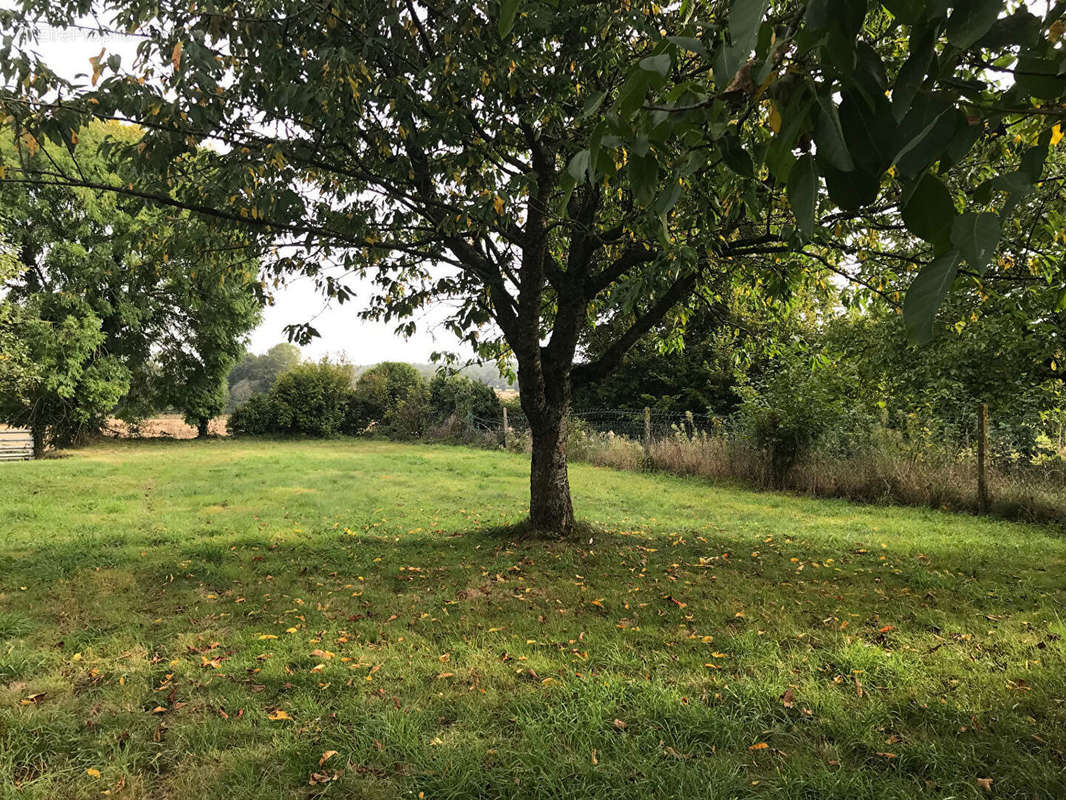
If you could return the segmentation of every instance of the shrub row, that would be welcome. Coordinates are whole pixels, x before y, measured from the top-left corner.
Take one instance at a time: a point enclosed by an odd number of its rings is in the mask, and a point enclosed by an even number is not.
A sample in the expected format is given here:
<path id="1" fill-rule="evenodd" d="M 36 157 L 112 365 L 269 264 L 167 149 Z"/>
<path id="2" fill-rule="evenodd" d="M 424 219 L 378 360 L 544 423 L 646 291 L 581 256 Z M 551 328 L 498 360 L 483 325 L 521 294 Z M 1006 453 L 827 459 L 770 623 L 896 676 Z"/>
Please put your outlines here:
<path id="1" fill-rule="evenodd" d="M 384 362 L 366 371 L 356 380 L 352 366 L 325 361 L 297 365 L 281 375 L 267 393 L 254 395 L 234 410 L 229 419 L 228 428 L 231 435 L 288 435 L 324 437 L 378 433 L 398 438 L 415 438 L 423 436 L 431 425 L 439 425 L 452 418 L 460 420 L 472 418 L 494 422 L 501 416 L 501 406 L 492 388 L 463 376 L 438 374 L 428 383 L 415 368 L 405 363 Z"/>

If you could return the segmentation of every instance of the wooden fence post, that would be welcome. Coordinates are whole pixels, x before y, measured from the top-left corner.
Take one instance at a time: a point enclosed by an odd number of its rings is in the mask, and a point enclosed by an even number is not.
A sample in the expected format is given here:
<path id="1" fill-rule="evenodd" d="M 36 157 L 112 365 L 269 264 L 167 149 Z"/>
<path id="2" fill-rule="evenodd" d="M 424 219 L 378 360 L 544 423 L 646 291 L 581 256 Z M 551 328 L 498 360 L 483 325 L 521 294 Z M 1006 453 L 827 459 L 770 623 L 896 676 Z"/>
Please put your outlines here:
<path id="1" fill-rule="evenodd" d="M 651 464 L 651 424 L 650 407 L 644 407 L 644 435 L 643 439 L 644 451 L 644 464 L 645 468 L 650 468 Z"/>
<path id="2" fill-rule="evenodd" d="M 980 513 L 986 513 L 988 508 L 987 463 L 988 404 L 981 403 L 978 412 L 977 470 L 978 471 L 977 480 L 978 508 Z"/>
<path id="3" fill-rule="evenodd" d="M 508 449 L 509 443 L 509 433 L 508 414 L 508 410 L 506 406 L 502 406 L 503 424 L 503 440 L 504 450 Z"/>

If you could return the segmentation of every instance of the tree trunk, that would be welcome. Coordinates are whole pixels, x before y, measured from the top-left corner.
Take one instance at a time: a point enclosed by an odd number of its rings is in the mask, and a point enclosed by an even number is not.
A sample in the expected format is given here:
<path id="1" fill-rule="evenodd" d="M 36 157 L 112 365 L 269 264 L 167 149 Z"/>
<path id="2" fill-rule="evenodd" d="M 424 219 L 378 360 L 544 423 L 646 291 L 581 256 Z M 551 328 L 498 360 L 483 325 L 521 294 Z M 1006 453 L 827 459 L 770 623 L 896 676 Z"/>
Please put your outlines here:
<path id="1" fill-rule="evenodd" d="M 207 418 L 200 418 L 198 421 L 198 438 L 202 439 L 208 437 L 209 433 L 209 424 L 210 420 Z"/>
<path id="2" fill-rule="evenodd" d="M 532 448 L 530 503 L 530 520 L 535 530 L 568 535 L 573 532 L 574 518 L 567 468 L 567 422 L 565 413 L 553 420 L 531 420 Z"/>
<path id="3" fill-rule="evenodd" d="M 31 432 L 33 443 L 33 458 L 39 459 L 44 457 L 46 446 L 46 430 L 44 425 L 36 424 L 31 427 Z"/>

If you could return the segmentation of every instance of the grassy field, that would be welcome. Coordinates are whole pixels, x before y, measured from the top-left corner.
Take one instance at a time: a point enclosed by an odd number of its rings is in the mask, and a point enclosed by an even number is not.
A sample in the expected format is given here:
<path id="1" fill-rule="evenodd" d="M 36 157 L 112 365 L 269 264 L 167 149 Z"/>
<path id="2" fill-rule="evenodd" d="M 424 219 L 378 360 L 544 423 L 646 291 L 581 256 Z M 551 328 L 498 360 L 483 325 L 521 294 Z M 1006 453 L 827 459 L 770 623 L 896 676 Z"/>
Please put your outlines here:
<path id="1" fill-rule="evenodd" d="M 0 797 L 5 798 L 598 798 L 1066 798 L 1066 538 L 1053 530 L 912 509 L 870 507 L 716 488 L 698 481 L 576 465 L 571 473 L 579 515 L 599 530 L 576 543 L 514 541 L 507 527 L 523 518 L 528 463 L 520 456 L 456 448 L 345 441 L 296 443 L 213 441 L 103 444 L 58 460 L 0 465 Z"/>

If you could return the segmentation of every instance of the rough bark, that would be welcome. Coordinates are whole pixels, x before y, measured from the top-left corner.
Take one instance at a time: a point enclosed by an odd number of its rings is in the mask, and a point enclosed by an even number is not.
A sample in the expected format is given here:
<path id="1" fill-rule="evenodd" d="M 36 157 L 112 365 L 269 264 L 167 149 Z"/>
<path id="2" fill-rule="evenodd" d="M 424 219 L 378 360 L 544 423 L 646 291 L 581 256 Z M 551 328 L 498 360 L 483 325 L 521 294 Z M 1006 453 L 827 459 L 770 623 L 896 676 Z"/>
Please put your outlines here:
<path id="1" fill-rule="evenodd" d="M 208 437 L 209 433 L 209 424 L 210 420 L 207 418 L 200 418 L 198 421 L 197 432 L 198 430 L 197 437 L 201 439 Z"/>
<path id="2" fill-rule="evenodd" d="M 530 522 L 535 530 L 568 535 L 573 531 L 574 517 L 568 477 L 567 456 L 567 420 L 564 414 L 556 421 L 541 420 L 539 424 L 531 422 L 532 442 L 532 454 L 530 488 Z"/>
<path id="3" fill-rule="evenodd" d="M 36 460 L 44 456 L 46 447 L 46 431 L 44 426 L 39 424 L 31 426 L 31 432 L 33 443 L 33 455 Z"/>

